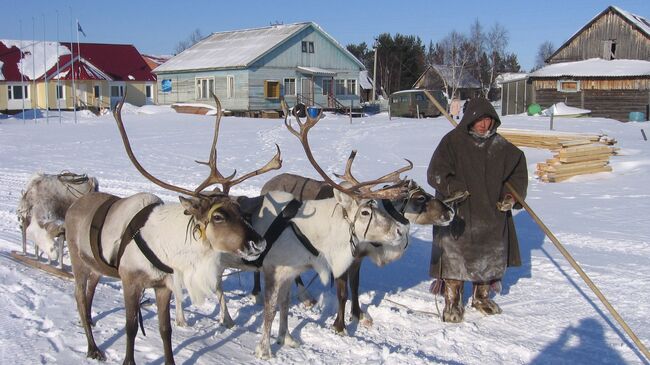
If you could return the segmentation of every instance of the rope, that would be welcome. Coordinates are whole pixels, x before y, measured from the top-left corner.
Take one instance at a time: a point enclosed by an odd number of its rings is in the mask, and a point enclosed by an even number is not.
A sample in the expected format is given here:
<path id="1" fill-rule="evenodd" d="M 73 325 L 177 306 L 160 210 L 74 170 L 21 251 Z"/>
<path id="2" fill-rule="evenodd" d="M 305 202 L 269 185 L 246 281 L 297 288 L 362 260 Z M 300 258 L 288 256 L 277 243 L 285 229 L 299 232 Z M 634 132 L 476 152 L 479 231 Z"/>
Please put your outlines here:
<path id="1" fill-rule="evenodd" d="M 506 188 L 511 192 L 513 196 L 531 216 L 577 273 L 594 293 L 639 349 L 648 360 L 650 360 L 650 353 L 640 340 L 602 293 L 565 248 L 548 228 L 515 190 L 509 182 L 506 182 Z M 455 127 L 457 124 L 442 107 L 438 102 L 428 91 L 424 90 L 424 92 L 427 97 L 451 123 Z"/>

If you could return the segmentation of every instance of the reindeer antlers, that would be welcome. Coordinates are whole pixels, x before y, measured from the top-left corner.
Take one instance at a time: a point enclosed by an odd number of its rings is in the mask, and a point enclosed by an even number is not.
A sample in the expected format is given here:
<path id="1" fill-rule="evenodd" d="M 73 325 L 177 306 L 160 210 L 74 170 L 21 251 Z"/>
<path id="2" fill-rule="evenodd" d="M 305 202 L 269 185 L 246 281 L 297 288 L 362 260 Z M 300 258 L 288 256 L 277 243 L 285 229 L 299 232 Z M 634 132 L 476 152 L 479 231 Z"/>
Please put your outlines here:
<path id="1" fill-rule="evenodd" d="M 342 175 L 334 174 L 338 177 L 343 179 L 351 184 L 351 187 L 346 188 L 335 182 L 325 173 L 315 160 L 309 145 L 308 137 L 308 133 L 311 128 L 317 124 L 322 117 L 322 109 L 318 110 L 317 114 L 311 115 L 309 109 L 307 112 L 307 120 L 302 123 L 294 108 L 293 114 L 300 130 L 295 130 L 288 119 L 289 111 L 286 102 L 282 99 L 281 104 L 285 118 L 284 123 L 288 130 L 300 140 L 307 157 L 311 164 L 326 182 L 336 189 L 345 193 L 362 198 L 393 199 L 404 196 L 407 193 L 406 188 L 406 181 L 399 178 L 400 173 L 410 170 L 413 166 L 412 161 L 406 160 L 409 165 L 385 175 L 377 179 L 364 182 L 360 182 L 351 174 L 351 168 L 353 161 L 356 156 L 356 150 L 352 151 L 346 165 L 345 173 Z M 381 183 L 393 183 L 393 185 L 373 191 L 372 187 Z"/>
<path id="2" fill-rule="evenodd" d="M 216 146 L 219 132 L 220 122 L 223 113 L 219 99 L 211 92 L 217 106 L 217 110 L 213 140 L 209 160 L 208 162 L 195 162 L 209 166 L 210 170 L 210 174 L 194 191 L 182 188 L 165 182 L 158 179 L 145 170 L 140 164 L 133 153 L 121 116 L 121 110 L 126 97 L 126 91 L 124 96 L 115 109 L 113 114 L 118 126 L 119 131 L 128 156 L 136 168 L 141 174 L 154 183 L 166 189 L 195 197 L 203 197 L 209 195 L 203 192 L 208 187 L 215 184 L 221 184 L 223 193 L 228 194 L 231 187 L 244 181 L 249 178 L 281 167 L 281 153 L 278 145 L 276 144 L 277 151 L 274 157 L 263 167 L 235 179 L 236 170 L 229 177 L 224 177 L 219 171 L 217 167 L 217 151 Z"/>

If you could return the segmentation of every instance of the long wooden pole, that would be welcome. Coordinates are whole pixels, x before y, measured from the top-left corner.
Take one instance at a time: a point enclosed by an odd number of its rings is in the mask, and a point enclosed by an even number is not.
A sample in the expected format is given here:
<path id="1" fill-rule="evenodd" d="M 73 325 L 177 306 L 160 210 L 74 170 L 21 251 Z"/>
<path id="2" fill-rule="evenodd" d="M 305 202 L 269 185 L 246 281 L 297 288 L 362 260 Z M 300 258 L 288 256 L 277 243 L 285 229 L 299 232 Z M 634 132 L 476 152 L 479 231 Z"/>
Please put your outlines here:
<path id="1" fill-rule="evenodd" d="M 650 360 L 650 353 L 638 337 L 627 324 L 598 288 L 566 249 L 542 221 L 537 215 L 512 186 L 509 182 L 506 182 L 506 187 L 514 197 L 531 216 L 552 242 L 583 280 L 599 299 L 636 345 L 638 349 L 642 352 L 647 359 Z M 427 97 L 449 121 L 455 128 L 457 124 L 453 119 L 433 96 L 426 90 L 424 92 Z"/>

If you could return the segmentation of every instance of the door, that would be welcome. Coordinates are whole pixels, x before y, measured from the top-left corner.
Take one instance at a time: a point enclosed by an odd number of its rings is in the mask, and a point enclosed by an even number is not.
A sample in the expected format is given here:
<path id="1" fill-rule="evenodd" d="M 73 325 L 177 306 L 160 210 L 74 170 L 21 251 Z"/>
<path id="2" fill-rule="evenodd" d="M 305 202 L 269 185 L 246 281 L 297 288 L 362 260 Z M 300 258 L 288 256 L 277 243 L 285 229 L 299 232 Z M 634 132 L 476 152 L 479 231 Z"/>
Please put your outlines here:
<path id="1" fill-rule="evenodd" d="M 313 105 L 313 82 L 311 78 L 302 78 L 301 81 L 301 93 L 303 100 L 303 102 L 307 105 Z"/>

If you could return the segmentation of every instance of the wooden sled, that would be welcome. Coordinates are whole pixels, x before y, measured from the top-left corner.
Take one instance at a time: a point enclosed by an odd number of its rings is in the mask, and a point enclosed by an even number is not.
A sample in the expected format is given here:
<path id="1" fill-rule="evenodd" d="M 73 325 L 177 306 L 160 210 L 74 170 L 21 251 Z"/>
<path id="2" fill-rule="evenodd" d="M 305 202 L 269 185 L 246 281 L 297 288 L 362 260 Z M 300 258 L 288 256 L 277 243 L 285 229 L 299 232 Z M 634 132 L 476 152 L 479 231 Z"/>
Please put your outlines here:
<path id="1" fill-rule="evenodd" d="M 63 269 L 56 267 L 40 261 L 34 256 L 17 251 L 13 250 L 10 254 L 13 259 L 21 263 L 44 271 L 48 273 L 63 279 L 71 280 L 75 279 L 72 273 Z"/>

